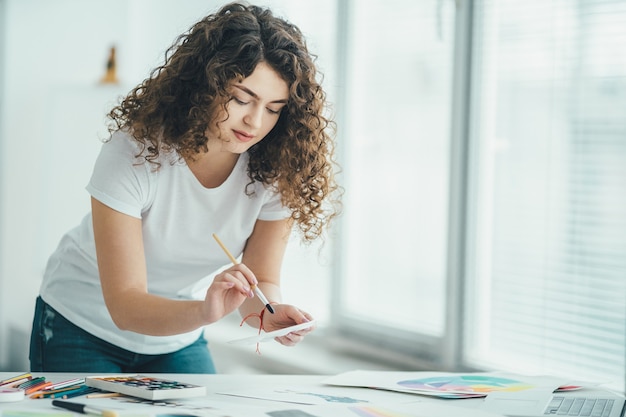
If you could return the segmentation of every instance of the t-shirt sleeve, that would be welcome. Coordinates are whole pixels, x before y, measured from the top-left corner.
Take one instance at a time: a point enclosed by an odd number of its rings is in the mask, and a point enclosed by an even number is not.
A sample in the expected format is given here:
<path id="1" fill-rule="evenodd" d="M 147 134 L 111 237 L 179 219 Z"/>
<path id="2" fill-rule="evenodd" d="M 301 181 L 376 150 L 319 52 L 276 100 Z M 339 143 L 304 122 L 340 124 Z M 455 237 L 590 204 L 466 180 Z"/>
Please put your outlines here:
<path id="1" fill-rule="evenodd" d="M 280 194 L 276 192 L 268 191 L 267 192 L 266 200 L 262 207 L 258 217 L 259 220 L 267 221 L 271 221 L 282 220 L 290 217 L 291 213 L 289 209 L 282 204 Z"/>
<path id="2" fill-rule="evenodd" d="M 148 163 L 141 163 L 136 157 L 138 149 L 131 137 L 121 132 L 118 132 L 112 136 L 111 140 L 103 144 L 97 159 L 89 182 L 86 188 L 92 197 L 111 208 L 115 210 L 133 217 L 140 218 L 144 209 L 150 204 L 150 175 Z"/>

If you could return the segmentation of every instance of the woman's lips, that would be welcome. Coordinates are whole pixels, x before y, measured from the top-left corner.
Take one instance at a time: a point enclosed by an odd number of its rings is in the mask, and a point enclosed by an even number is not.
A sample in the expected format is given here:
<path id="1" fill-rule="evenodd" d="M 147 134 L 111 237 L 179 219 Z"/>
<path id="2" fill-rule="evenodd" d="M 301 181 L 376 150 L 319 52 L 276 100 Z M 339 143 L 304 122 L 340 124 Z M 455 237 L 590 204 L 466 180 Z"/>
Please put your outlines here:
<path id="1" fill-rule="evenodd" d="M 238 140 L 242 142 L 247 142 L 251 141 L 254 137 L 254 136 L 242 131 L 234 130 L 233 131 Z"/>

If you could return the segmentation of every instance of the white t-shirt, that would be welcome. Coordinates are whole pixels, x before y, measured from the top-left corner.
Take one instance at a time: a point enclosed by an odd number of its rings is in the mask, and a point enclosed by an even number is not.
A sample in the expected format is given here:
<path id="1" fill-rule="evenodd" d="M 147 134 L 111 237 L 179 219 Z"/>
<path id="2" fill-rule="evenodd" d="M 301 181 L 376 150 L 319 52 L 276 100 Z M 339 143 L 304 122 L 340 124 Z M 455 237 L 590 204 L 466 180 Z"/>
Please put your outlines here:
<path id="1" fill-rule="evenodd" d="M 159 171 L 153 171 L 152 164 L 139 162 L 135 157 L 139 149 L 137 143 L 126 133 L 117 131 L 109 142 L 103 144 L 87 189 L 91 196 L 115 210 L 142 220 L 149 293 L 175 299 L 202 299 L 216 272 L 231 262 L 211 235 L 216 233 L 236 258 L 241 254 L 257 220 L 279 220 L 289 217 L 289 211 L 282 205 L 278 194 L 258 182 L 248 186 L 250 180 L 247 174 L 248 153 L 242 154 L 231 174 L 223 184 L 213 189 L 204 188 L 183 161 L 178 161 L 176 154 L 163 158 Z M 78 226 L 67 233 L 49 259 L 40 291 L 42 298 L 68 320 L 92 334 L 124 349 L 143 354 L 169 353 L 191 344 L 200 336 L 202 329 L 183 334 L 165 337 L 144 335 L 118 329 L 112 321 L 104 302 L 98 273 L 91 215 L 89 212 Z M 246 194 L 246 185 L 248 191 L 254 191 L 253 195 Z"/>

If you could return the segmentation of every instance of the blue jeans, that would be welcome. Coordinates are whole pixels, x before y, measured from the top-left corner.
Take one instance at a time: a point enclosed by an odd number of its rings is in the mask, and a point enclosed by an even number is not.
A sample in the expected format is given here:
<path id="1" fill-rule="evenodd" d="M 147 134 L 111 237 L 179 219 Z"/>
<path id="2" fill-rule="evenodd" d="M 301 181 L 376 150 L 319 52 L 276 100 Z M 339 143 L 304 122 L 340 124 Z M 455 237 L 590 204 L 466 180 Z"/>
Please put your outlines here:
<path id="1" fill-rule="evenodd" d="M 96 374 L 113 373 L 196 373 L 211 374 L 216 372 L 206 341 L 203 336 L 191 345 L 172 353 L 151 355 L 135 353 L 118 347 L 92 335 L 70 322 L 39 297 L 37 297 L 30 343 L 30 367 L 32 372 L 80 372 Z"/>

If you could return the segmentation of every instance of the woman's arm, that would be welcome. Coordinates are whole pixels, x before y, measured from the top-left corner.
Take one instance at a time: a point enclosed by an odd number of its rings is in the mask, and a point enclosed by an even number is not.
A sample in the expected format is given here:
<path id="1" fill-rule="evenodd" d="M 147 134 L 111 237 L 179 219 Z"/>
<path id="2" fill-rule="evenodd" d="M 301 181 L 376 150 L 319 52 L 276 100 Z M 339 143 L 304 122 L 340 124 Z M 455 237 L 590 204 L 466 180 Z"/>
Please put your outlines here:
<path id="1" fill-rule="evenodd" d="M 280 280 L 280 275 L 283 258 L 290 235 L 290 224 L 289 220 L 267 221 L 257 220 L 253 231 L 246 244 L 243 254 L 242 261 L 254 274 L 259 283 L 259 287 L 270 302 L 281 303 Z M 262 302 L 256 297 L 241 305 L 240 310 L 241 314 L 245 316 L 251 313 L 258 313 L 263 307 Z"/>
<path id="2" fill-rule="evenodd" d="M 264 312 L 263 327 L 267 332 L 302 323 L 313 319 L 309 314 L 293 306 L 280 303 L 282 299 L 280 288 L 280 275 L 282 263 L 291 231 L 291 220 L 267 221 L 258 220 L 253 231 L 246 244 L 241 262 L 252 271 L 258 281 L 258 285 L 270 303 L 278 303 L 274 306 L 275 314 Z M 239 309 L 242 317 L 257 315 L 263 310 L 264 306 L 257 296 L 245 301 Z M 313 330 L 312 328 L 277 338 L 280 343 L 287 345 L 292 345 L 300 341 L 305 334 Z M 259 319 L 252 318 L 246 321 L 252 326 L 259 327 Z"/>
<path id="3" fill-rule="evenodd" d="M 133 331 L 142 334 L 160 336 L 184 333 L 214 322 L 236 309 L 250 295 L 250 286 L 245 277 L 252 274 L 238 272 L 246 266 L 234 266 L 218 274 L 209 288 L 205 301 L 173 300 L 150 294 L 147 290 L 147 277 L 141 220 L 116 211 L 92 198 L 92 214 L 98 266 L 104 299 L 113 320 L 120 329 Z"/>

